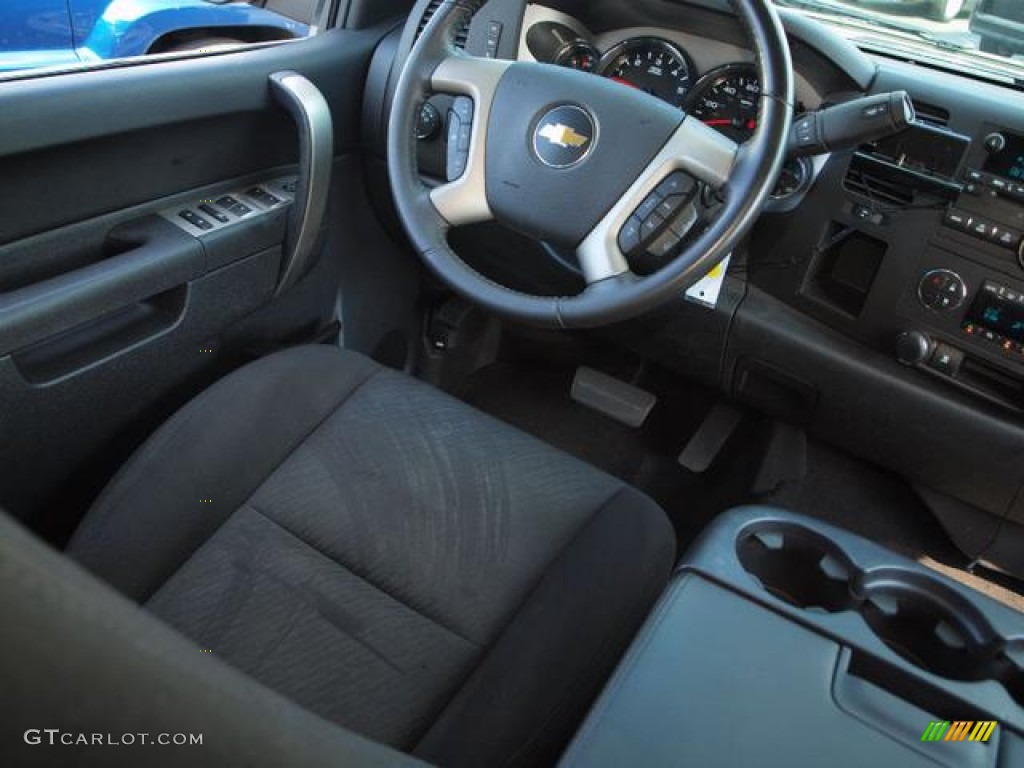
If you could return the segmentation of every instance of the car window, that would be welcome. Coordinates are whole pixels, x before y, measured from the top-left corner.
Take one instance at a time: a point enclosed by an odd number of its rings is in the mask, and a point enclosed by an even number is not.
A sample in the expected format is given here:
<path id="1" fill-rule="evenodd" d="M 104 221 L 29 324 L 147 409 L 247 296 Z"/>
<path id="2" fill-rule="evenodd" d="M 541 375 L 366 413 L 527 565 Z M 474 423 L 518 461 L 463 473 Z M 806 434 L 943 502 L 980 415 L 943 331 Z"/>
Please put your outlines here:
<path id="1" fill-rule="evenodd" d="M 1024 79 L 1024 0 L 773 0 L 777 5 L 792 8 L 826 23 L 864 49 L 925 62 L 936 66 L 1016 83 Z"/>
<path id="2" fill-rule="evenodd" d="M 313 34 L 328 2 L 324 0 L 0 0 L 0 76 L 31 71 L 61 69 L 158 54 L 211 51 L 239 45 L 303 38 Z"/>

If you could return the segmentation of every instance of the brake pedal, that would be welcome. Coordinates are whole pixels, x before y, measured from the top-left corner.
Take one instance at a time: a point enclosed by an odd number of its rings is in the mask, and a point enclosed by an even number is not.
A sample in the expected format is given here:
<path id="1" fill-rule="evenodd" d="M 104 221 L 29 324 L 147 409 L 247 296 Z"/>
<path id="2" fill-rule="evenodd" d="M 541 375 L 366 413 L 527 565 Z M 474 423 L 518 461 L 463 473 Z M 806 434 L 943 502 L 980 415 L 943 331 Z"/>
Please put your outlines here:
<path id="1" fill-rule="evenodd" d="M 657 402 L 656 396 L 635 386 L 585 366 L 579 366 L 576 371 L 571 388 L 571 396 L 574 401 L 591 408 L 627 426 L 636 428 L 642 425 Z"/>

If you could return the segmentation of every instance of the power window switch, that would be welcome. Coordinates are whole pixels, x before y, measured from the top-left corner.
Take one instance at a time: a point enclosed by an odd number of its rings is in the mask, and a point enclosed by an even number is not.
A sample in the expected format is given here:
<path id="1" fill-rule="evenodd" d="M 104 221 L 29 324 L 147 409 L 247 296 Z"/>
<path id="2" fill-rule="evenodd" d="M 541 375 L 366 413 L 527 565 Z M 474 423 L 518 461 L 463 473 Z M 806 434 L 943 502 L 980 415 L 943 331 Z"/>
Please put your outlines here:
<path id="1" fill-rule="evenodd" d="M 211 205 L 205 203 L 199 206 L 199 210 L 206 214 L 217 221 L 223 223 L 228 223 L 230 219 Z"/>
<path id="2" fill-rule="evenodd" d="M 179 217 L 198 229 L 205 230 L 213 229 L 213 225 L 205 219 L 200 216 L 189 209 L 185 209 L 178 213 Z"/>

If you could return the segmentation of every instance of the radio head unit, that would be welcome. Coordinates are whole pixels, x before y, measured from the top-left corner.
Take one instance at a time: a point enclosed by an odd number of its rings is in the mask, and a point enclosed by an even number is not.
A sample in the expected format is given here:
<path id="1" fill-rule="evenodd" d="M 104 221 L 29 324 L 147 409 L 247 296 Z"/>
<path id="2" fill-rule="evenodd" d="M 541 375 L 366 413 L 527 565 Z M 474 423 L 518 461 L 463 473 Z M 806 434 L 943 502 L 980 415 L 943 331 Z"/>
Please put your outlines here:
<path id="1" fill-rule="evenodd" d="M 998 134 L 1002 139 L 1003 146 L 1001 150 L 989 154 L 984 163 L 982 170 L 991 175 L 1018 181 L 1024 181 L 1024 137 L 1013 133 L 1003 131 Z"/>

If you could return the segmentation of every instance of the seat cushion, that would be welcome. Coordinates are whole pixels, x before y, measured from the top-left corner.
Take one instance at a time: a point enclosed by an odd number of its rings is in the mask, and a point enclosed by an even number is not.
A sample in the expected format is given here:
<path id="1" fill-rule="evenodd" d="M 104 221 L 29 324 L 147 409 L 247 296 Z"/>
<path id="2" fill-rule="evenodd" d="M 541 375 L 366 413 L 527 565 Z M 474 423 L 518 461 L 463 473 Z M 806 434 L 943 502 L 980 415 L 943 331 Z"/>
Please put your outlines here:
<path id="1" fill-rule="evenodd" d="M 556 756 L 665 583 L 674 555 L 674 538 L 664 514 L 646 497 L 616 480 L 409 377 L 382 368 L 360 356 L 328 347 L 303 347 L 268 357 L 231 375 L 188 405 L 143 446 L 98 500 L 69 545 L 70 554 L 200 646 L 328 720 L 440 764 L 535 764 Z"/>

